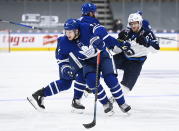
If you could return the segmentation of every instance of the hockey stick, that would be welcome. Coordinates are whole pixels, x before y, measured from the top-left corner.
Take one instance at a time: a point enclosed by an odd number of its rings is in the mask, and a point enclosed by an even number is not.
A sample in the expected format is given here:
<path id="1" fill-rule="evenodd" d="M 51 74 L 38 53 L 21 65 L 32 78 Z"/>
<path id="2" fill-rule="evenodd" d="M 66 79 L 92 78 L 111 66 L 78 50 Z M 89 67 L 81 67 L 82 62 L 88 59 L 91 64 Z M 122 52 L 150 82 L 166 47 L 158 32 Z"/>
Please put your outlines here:
<path id="1" fill-rule="evenodd" d="M 100 52 L 99 50 L 97 57 L 96 73 L 96 80 L 95 87 L 96 85 L 95 90 L 95 95 L 94 108 L 94 112 L 93 121 L 92 122 L 87 124 L 83 124 L 84 127 L 88 129 L 94 127 L 96 124 L 96 115 L 97 101 L 98 87 L 99 81 L 98 83 L 99 79 L 98 81 L 99 77 L 99 72 L 100 58 Z"/>
<path id="2" fill-rule="evenodd" d="M 19 23 L 11 21 L 4 20 L 0 19 L 0 22 L 12 24 L 24 27 L 33 29 L 42 30 L 42 28 L 31 26 Z"/>
<path id="3" fill-rule="evenodd" d="M 165 37 L 157 37 L 158 39 L 162 39 L 174 41 L 179 42 L 179 40 L 177 40 Z"/>

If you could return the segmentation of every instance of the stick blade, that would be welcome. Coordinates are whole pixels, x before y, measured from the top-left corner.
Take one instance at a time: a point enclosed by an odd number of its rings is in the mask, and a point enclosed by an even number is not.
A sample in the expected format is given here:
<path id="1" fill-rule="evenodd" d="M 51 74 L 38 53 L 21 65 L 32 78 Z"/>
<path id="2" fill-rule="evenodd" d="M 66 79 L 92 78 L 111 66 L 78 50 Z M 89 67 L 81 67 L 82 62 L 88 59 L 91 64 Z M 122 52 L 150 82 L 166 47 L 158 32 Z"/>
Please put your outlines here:
<path id="1" fill-rule="evenodd" d="M 96 121 L 92 121 L 92 122 L 87 124 L 83 124 L 83 126 L 87 129 L 89 129 L 95 126 L 96 125 Z"/>

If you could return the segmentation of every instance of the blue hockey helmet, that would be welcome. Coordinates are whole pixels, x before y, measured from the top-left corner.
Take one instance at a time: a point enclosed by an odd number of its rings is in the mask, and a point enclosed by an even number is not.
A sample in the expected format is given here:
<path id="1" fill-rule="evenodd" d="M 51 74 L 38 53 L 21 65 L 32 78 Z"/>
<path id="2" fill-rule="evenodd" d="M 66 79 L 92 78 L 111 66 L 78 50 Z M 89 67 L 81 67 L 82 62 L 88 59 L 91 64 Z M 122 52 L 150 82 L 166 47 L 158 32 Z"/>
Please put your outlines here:
<path id="1" fill-rule="evenodd" d="M 91 3 L 86 3 L 82 5 L 81 10 L 82 14 L 88 14 L 90 12 L 96 12 L 97 7 L 96 6 L 95 4 Z"/>
<path id="2" fill-rule="evenodd" d="M 143 12 L 139 10 L 135 13 L 137 13 L 141 15 L 142 17 L 143 13 Z"/>
<path id="3" fill-rule="evenodd" d="M 73 19 L 71 18 L 67 20 L 64 24 L 64 29 L 67 30 L 72 30 L 79 29 L 79 21 L 77 19 Z"/>

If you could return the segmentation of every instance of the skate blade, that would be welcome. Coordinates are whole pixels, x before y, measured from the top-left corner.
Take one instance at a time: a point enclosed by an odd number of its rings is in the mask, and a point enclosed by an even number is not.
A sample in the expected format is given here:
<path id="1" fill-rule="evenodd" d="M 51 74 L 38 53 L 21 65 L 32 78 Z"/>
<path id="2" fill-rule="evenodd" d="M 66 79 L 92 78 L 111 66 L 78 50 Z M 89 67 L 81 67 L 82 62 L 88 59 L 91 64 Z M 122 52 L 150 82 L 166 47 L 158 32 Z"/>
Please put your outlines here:
<path id="1" fill-rule="evenodd" d="M 121 111 L 126 114 L 130 114 L 129 113 L 131 109 L 131 107 L 127 107 L 129 108 L 126 110 L 124 110 L 124 109 L 120 107 Z"/>
<path id="2" fill-rule="evenodd" d="M 79 114 L 83 114 L 84 113 L 84 109 L 77 109 L 72 107 L 72 108 L 71 112 L 74 113 Z"/>
<path id="3" fill-rule="evenodd" d="M 44 109 L 38 106 L 34 98 L 32 97 L 27 97 L 27 101 L 32 105 L 33 108 L 34 106 L 35 110 L 42 111 L 44 111 Z"/>
<path id="4" fill-rule="evenodd" d="M 114 113 L 114 110 L 112 110 L 107 113 L 105 113 L 107 117 L 108 115 L 109 117 L 113 115 L 114 115 L 115 111 Z"/>

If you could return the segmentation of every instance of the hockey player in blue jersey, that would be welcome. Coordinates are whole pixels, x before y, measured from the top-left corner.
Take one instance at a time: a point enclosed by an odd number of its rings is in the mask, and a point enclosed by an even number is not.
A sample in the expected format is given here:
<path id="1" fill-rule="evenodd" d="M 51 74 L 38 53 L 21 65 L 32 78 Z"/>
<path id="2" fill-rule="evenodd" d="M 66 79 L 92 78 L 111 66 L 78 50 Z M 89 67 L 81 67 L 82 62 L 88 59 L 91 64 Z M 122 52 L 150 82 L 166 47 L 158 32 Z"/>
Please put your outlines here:
<path id="1" fill-rule="evenodd" d="M 96 17 L 95 18 L 95 13 L 97 9 L 95 4 L 91 3 L 87 3 L 83 4 L 81 8 L 82 16 L 79 20 L 82 22 L 91 24 L 96 25 L 100 24 L 100 23 Z M 89 88 L 85 88 L 85 92 L 86 90 L 88 93 L 92 93 L 91 92 Z M 129 51 L 125 53 L 128 53 L 133 54 L 132 50 L 127 50 Z M 125 45 L 126 47 L 131 45 Z M 108 44 L 108 46 L 110 49 L 111 45 L 110 44 L 110 48 Z M 114 47 L 114 45 L 111 46 Z"/>
<path id="2" fill-rule="evenodd" d="M 132 55 L 128 55 L 125 53 L 121 53 L 121 49 L 117 47 L 114 47 L 113 50 L 116 54 L 117 53 L 114 57 L 115 62 L 116 66 L 117 69 L 121 69 L 124 70 L 124 74 L 122 79 L 121 84 L 123 86 L 124 92 L 128 92 L 132 90 L 139 76 L 142 69 L 142 67 L 144 63 L 147 58 L 147 54 L 152 51 L 154 50 L 158 50 L 160 49 L 159 44 L 154 34 L 150 29 L 143 27 L 143 23 L 142 25 L 143 20 L 140 14 L 136 13 L 132 13 L 134 14 L 130 14 L 128 18 L 128 22 L 129 28 L 126 29 L 122 31 L 118 34 L 118 40 L 121 41 L 122 41 L 130 45 L 132 50 L 136 53 Z"/>
<path id="3" fill-rule="evenodd" d="M 73 102 L 72 105 L 79 109 L 84 109 L 84 106 L 80 105 L 79 100 L 82 96 L 85 83 L 83 75 L 83 70 L 80 69 L 84 66 L 82 66 L 78 59 L 71 50 L 73 50 L 74 52 L 79 54 L 79 56 L 85 57 L 85 56 L 81 54 L 81 55 L 77 52 L 76 51 L 79 51 L 78 47 L 75 43 L 76 40 L 70 35 L 72 34 L 76 39 L 76 29 L 79 29 L 78 24 L 71 25 L 70 21 L 65 24 L 65 30 L 71 29 L 72 30 L 71 34 L 70 32 L 65 33 L 69 36 L 67 39 L 67 36 L 61 37 L 58 40 L 58 54 L 55 56 L 57 57 L 60 69 L 60 80 L 59 80 L 52 82 L 48 85 L 32 94 L 32 96 L 26 98 L 36 109 L 45 109 L 45 107 L 43 103 L 44 98 L 50 96 L 52 96 L 62 91 L 68 90 L 71 87 L 72 81 L 74 78 L 78 84 L 78 86 L 76 86 L 76 89 Z M 98 98 L 101 103 L 103 104 L 104 108 L 104 112 L 107 113 L 111 112 L 112 113 L 113 106 L 112 105 L 109 101 L 107 97 L 105 92 L 101 86 L 97 87 L 99 88 L 100 94 L 98 94 Z M 76 105 L 73 104 L 76 103 Z M 126 110 L 125 107 L 124 110 Z"/>
<path id="4" fill-rule="evenodd" d="M 119 47 L 123 44 L 120 43 L 115 39 L 107 34 L 107 32 L 103 26 L 99 25 L 92 27 L 88 24 L 84 23 L 80 23 L 73 19 L 68 19 L 70 20 L 67 20 L 64 27 L 65 27 L 66 35 L 61 42 L 61 54 L 66 55 L 68 55 L 70 51 L 71 52 L 83 63 L 83 73 L 86 80 L 87 85 L 94 91 L 95 86 L 96 70 L 96 57 L 97 53 L 95 48 L 102 50 L 101 53 L 101 63 L 100 67 L 102 74 L 103 74 L 105 83 L 108 85 L 113 96 L 116 100 L 119 106 L 123 112 L 127 112 L 130 110 L 130 106 L 126 104 L 123 96 L 122 91 L 116 77 L 115 72 L 115 68 L 110 55 L 105 49 L 105 42 L 107 45 L 110 41 L 111 42 Z M 97 87 L 99 88 L 99 93 L 97 94 L 103 94 L 105 89 Z M 73 26 L 76 25 L 75 28 L 78 24 L 78 28 L 72 30 L 71 26 Z M 63 52 L 66 51 L 69 50 L 68 52 Z"/>
<path id="5" fill-rule="evenodd" d="M 83 23 L 86 23 L 94 25 L 100 24 L 99 20 L 97 19 L 95 15 L 97 10 L 97 8 L 95 4 L 91 3 L 84 3 L 81 7 L 81 12 L 82 16 L 77 20 L 79 20 Z M 91 88 L 86 87 L 85 90 L 87 93 L 91 93 L 93 92 L 89 89 Z M 87 96 L 86 92 L 85 95 L 86 96 Z"/>

